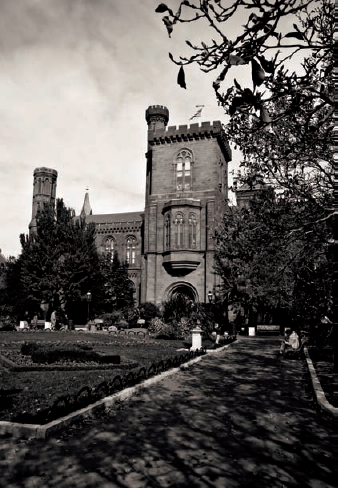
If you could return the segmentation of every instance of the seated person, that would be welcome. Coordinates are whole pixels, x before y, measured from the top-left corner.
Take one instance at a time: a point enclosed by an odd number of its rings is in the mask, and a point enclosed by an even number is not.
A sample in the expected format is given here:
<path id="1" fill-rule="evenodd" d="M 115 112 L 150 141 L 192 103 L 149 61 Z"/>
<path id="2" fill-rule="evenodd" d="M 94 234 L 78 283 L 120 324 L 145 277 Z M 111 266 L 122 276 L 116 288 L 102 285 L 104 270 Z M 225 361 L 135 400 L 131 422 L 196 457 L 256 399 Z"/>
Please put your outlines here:
<path id="1" fill-rule="evenodd" d="M 300 344 L 299 340 L 299 336 L 297 332 L 295 330 L 291 330 L 289 337 L 287 337 L 287 331 L 285 331 L 285 335 L 286 337 L 284 341 L 283 340 L 281 346 L 280 350 L 280 354 L 284 354 L 286 349 L 288 346 L 292 349 L 294 350 L 298 349 Z"/>

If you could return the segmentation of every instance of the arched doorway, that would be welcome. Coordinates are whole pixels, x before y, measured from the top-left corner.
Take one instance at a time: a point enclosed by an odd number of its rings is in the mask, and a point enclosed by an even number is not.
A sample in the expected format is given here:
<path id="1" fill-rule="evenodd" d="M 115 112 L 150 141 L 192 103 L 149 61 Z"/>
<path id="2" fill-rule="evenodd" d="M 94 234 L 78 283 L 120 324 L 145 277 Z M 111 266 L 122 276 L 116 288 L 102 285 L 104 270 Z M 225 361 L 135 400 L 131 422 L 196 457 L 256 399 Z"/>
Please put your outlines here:
<path id="1" fill-rule="evenodd" d="M 168 287 L 166 291 L 166 299 L 170 299 L 174 298 L 176 294 L 181 294 L 185 296 L 189 299 L 195 302 L 198 302 L 199 300 L 197 291 L 194 286 L 187 282 L 176 282 Z"/>

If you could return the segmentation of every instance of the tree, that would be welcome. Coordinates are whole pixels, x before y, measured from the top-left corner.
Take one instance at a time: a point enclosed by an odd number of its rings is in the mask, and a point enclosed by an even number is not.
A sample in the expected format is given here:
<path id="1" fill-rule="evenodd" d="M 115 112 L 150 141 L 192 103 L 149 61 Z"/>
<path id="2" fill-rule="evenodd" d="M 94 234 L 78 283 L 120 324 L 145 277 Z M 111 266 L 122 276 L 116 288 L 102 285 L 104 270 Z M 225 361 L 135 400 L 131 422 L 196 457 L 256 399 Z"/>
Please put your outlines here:
<path id="1" fill-rule="evenodd" d="M 295 197 L 318 199 L 326 208 L 332 205 L 332 117 L 334 108 L 333 71 L 333 50 L 334 6 L 332 0 L 276 0 L 235 0 L 231 2 L 219 0 L 182 0 L 175 14 L 166 4 L 160 4 L 155 11 L 166 14 L 162 19 L 170 36 L 179 23 L 207 22 L 215 38 L 196 45 L 186 41 L 193 54 L 189 56 L 180 56 L 177 61 L 170 52 L 170 59 L 180 66 L 179 83 L 185 75 L 183 66 L 197 64 L 203 72 L 216 71 L 213 86 L 217 100 L 231 120 L 225 128 L 228 136 L 243 152 L 244 178 L 250 183 L 258 174 L 272 180 L 274 184 Z M 228 86 L 233 66 L 238 66 L 251 77 L 251 85 L 243 87 L 235 80 Z M 237 35 L 230 39 L 228 33 L 237 21 Z M 293 22 L 293 31 L 287 33 L 286 22 Z"/>
<path id="2" fill-rule="evenodd" d="M 180 67 L 178 83 L 186 85 L 184 67 L 196 63 L 204 73 L 215 72 L 213 86 L 217 101 L 224 109 L 228 120 L 224 128 L 229 140 L 237 145 L 243 154 L 240 179 L 252 187 L 261 178 L 272 185 L 279 197 L 293 211 L 285 216 L 276 208 L 281 227 L 285 229 L 285 237 L 269 228 L 269 251 L 276 254 L 276 259 L 270 259 L 264 249 L 256 261 L 247 257 L 243 248 L 243 261 L 238 257 L 245 276 L 253 283 L 261 282 L 263 289 L 256 288 L 253 296 L 263 296 L 267 299 L 264 276 L 273 276 L 275 262 L 279 260 L 281 242 L 292 255 L 297 255 L 297 245 L 304 261 L 297 258 L 298 276 L 306 276 L 307 263 L 306 252 L 320 255 L 327 253 L 324 261 L 328 262 L 328 249 L 333 201 L 333 191 L 332 118 L 334 107 L 333 72 L 333 49 L 334 5 L 332 0 L 276 0 L 233 0 L 229 2 L 220 0 L 183 0 L 175 13 L 165 4 L 160 4 L 155 11 L 165 14 L 163 21 L 170 37 L 179 24 L 206 23 L 213 38 L 194 43 L 186 41 L 190 51 L 189 55 L 176 58 L 170 53 L 170 59 Z M 236 261 L 232 260 L 233 269 L 223 265 L 218 267 L 226 284 L 241 276 L 236 270 Z M 224 239 L 224 250 L 231 252 L 227 231 L 228 222 L 223 222 L 224 235 L 218 234 L 219 246 Z M 248 75 L 244 86 L 230 76 L 235 67 Z M 258 229 L 264 229 L 266 216 L 256 212 L 254 221 Z M 232 215 L 234 228 L 243 224 L 240 215 L 235 216 L 230 209 L 225 221 Z M 254 239 L 255 233 L 249 225 L 243 234 Z M 271 301 L 275 294 L 273 288 L 270 294 Z M 232 40 L 228 34 L 236 30 Z M 318 226 L 326 230 L 318 233 Z M 329 225 L 320 225 L 327 220 Z"/>
<path id="3" fill-rule="evenodd" d="M 206 22 L 215 37 L 196 45 L 186 41 L 193 54 L 187 57 L 181 55 L 177 61 L 170 52 L 170 59 L 179 66 L 178 82 L 183 88 L 187 87 L 183 65 L 197 64 L 203 72 L 217 71 L 213 83 L 216 98 L 231 120 L 225 129 L 230 140 L 238 144 L 243 153 L 241 180 L 252 184 L 257 177 L 263 177 L 271 181 L 285 198 L 290 198 L 293 203 L 310 201 L 316 208 L 314 220 L 306 211 L 300 225 L 305 233 L 315 229 L 318 223 L 328 220 L 334 229 L 334 238 L 337 243 L 337 180 L 333 176 L 333 154 L 332 119 L 334 110 L 333 55 L 334 4 L 332 0 L 243 0 L 182 0 L 175 14 L 167 5 L 162 3 L 157 7 L 156 12 L 165 13 L 163 20 L 170 37 L 179 23 Z M 228 80 L 234 66 L 250 70 L 252 85 L 243 87 L 235 79 L 229 87 Z M 231 40 L 227 34 L 236 22 L 238 26 L 237 35 Z M 328 243 L 330 236 L 324 232 L 322 242 L 318 243 L 320 249 Z M 335 262 L 334 289 L 337 298 L 337 266 Z M 338 362 L 335 354 L 334 374 L 337 379 Z M 293 30 L 289 33 L 288 22 L 293 24 Z M 335 298 L 334 309 L 337 314 L 338 303 Z"/>
<path id="4" fill-rule="evenodd" d="M 134 285 L 128 275 L 128 265 L 125 263 L 121 263 L 116 252 L 112 257 L 112 253 L 103 253 L 100 257 L 100 272 L 102 276 L 103 284 L 103 288 L 102 301 L 103 307 L 106 312 L 111 312 L 115 310 L 124 310 L 126 311 L 134 306 Z"/>
<path id="5" fill-rule="evenodd" d="M 218 273 L 223 279 L 223 293 L 231 298 L 233 303 L 240 302 L 250 311 L 261 312 L 287 310 L 289 320 L 299 326 L 318 322 L 325 315 L 330 315 L 332 304 L 332 264 L 328 250 L 329 245 L 327 239 L 329 232 L 327 222 L 316 218 L 317 205 L 312 202 L 294 202 L 288 199 L 278 197 L 270 187 L 258 193 L 244 208 L 230 207 L 225 213 L 217 231 L 216 268 Z M 298 232 L 294 230 L 302 225 L 302 220 L 307 215 L 317 221 L 308 232 Z"/>
<path id="6" fill-rule="evenodd" d="M 85 298 L 87 291 L 91 290 L 94 297 L 98 294 L 100 287 L 99 261 L 95 244 L 95 226 L 91 224 L 87 225 L 83 219 L 75 219 L 73 210 L 65 207 L 62 200 L 58 200 L 56 207 L 46 206 L 37 213 L 37 232 L 30 236 L 20 235 L 22 254 L 8 266 L 7 279 L 7 295 L 18 301 L 18 312 L 23 313 L 23 307 L 32 314 L 39 313 L 41 302 L 46 304 L 47 319 L 49 317 L 53 309 L 59 309 L 73 317 L 76 309 Z"/>

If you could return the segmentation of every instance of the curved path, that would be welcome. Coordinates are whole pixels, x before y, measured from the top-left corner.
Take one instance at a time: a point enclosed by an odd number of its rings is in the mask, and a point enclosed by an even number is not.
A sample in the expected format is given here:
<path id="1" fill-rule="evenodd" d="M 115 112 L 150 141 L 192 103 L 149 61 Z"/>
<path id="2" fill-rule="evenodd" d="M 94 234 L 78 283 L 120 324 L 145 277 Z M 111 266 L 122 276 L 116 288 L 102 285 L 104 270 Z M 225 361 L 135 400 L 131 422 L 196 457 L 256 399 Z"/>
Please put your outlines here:
<path id="1" fill-rule="evenodd" d="M 283 360 L 278 354 L 279 338 L 240 338 L 240 339 L 222 352 L 207 356 L 201 361 L 142 392 L 127 402 L 118 405 L 96 418 L 89 419 L 55 437 L 44 440 L 35 439 L 18 441 L 3 435 L 0 440 L 0 487 L 13 488 L 76 488 L 238 488 L 248 487 L 267 488 L 333 488 L 336 484 L 334 478 L 334 450 L 331 444 L 332 423 L 315 411 L 308 390 L 307 372 L 304 361 Z"/>

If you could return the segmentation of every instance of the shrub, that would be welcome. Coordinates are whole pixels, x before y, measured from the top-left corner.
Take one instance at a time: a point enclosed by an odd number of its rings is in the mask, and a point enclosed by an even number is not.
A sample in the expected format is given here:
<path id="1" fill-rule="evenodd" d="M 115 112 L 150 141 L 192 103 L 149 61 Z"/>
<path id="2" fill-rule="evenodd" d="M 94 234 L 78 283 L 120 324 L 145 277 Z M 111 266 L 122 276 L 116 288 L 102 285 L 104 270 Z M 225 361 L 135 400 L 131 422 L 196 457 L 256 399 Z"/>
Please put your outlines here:
<path id="1" fill-rule="evenodd" d="M 190 336 L 191 332 L 191 325 L 190 321 L 186 318 L 182 317 L 178 322 L 175 322 L 171 324 L 172 332 L 175 339 L 184 339 Z"/>
<path id="2" fill-rule="evenodd" d="M 173 322 L 179 322 L 182 317 L 190 317 L 195 305 L 193 301 L 189 298 L 183 294 L 177 293 L 170 299 L 162 303 L 163 311 L 163 318 L 166 323 Z"/>
<path id="3" fill-rule="evenodd" d="M 24 355 L 30 355 L 39 348 L 39 344 L 35 342 L 25 342 L 21 347 L 21 354 Z"/>
<path id="4" fill-rule="evenodd" d="M 103 364 L 109 363 L 116 364 L 120 364 L 120 356 L 115 354 L 103 354 L 90 350 L 82 350 L 78 348 L 70 346 L 56 347 L 47 347 L 40 347 L 34 350 L 31 356 L 33 362 L 38 364 L 53 363 L 60 361 L 68 360 L 80 362 L 89 362 L 91 361 Z"/>
<path id="5" fill-rule="evenodd" d="M 149 333 L 153 334 L 156 336 L 163 334 L 167 334 L 168 330 L 168 326 L 164 323 L 162 319 L 158 317 L 156 317 L 150 320 L 149 328 L 148 326 Z"/>
<path id="6" fill-rule="evenodd" d="M 150 321 L 155 318 L 157 317 L 161 317 L 161 313 L 159 307 L 154 304 L 151 302 L 145 302 L 139 306 L 139 316 L 140 318 L 145 320 L 146 321 L 145 326 L 149 326 Z"/>
<path id="7" fill-rule="evenodd" d="M 15 325 L 11 323 L 7 322 L 0 322 L 0 331 L 15 331 L 16 329 Z"/>

